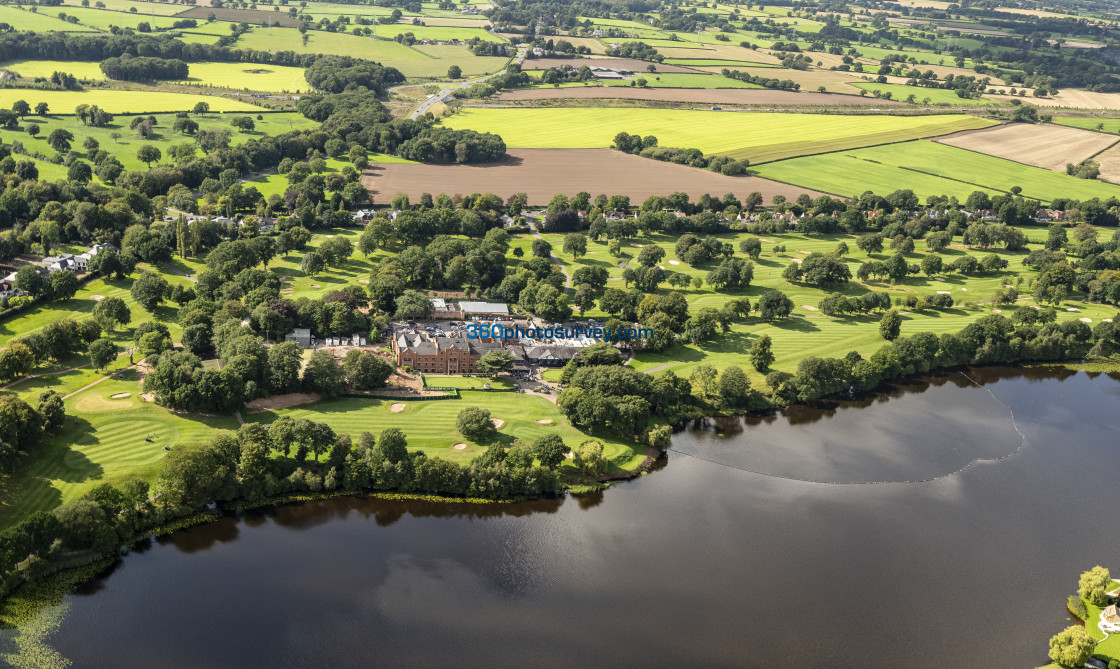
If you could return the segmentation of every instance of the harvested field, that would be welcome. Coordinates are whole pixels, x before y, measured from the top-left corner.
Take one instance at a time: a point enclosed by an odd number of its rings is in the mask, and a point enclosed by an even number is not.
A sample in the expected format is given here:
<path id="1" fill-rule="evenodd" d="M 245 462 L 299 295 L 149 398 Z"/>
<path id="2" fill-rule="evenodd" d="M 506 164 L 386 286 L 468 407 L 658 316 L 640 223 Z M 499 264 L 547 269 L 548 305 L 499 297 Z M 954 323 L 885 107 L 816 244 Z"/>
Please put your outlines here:
<path id="1" fill-rule="evenodd" d="M 1105 180 L 1116 183 L 1120 183 L 1120 146 L 1114 146 L 1098 156 L 1094 159 L 1100 164 L 1101 173 L 1099 178 Z"/>
<path id="2" fill-rule="evenodd" d="M 555 99 L 624 99 L 685 102 L 708 104 L 767 105 L 828 106 L 871 106 L 878 107 L 904 105 L 902 101 L 889 101 L 850 95 L 812 93 L 759 89 L 690 89 L 607 87 L 578 87 L 574 88 L 528 89 L 502 92 L 494 96 L 494 100 L 505 101 Z"/>
<path id="3" fill-rule="evenodd" d="M 1120 138 L 1101 133 L 1050 124 L 1036 125 L 1014 123 L 981 130 L 958 133 L 932 140 L 938 142 L 1043 168 L 1064 172 L 1067 163 L 1077 163 L 1115 144 Z"/>
<path id="4" fill-rule="evenodd" d="M 246 22 L 256 26 L 260 26 L 265 23 L 285 27 L 297 28 L 301 22 L 297 19 L 289 16 L 284 12 L 278 12 L 244 9 L 201 7 L 197 6 L 186 10 L 176 15 L 178 17 L 194 18 L 204 21 L 212 14 L 219 20 L 235 22 Z"/>
<path id="5" fill-rule="evenodd" d="M 438 191 L 450 194 L 490 192 L 505 198 L 519 192 L 527 193 L 530 204 L 547 204 L 556 193 L 575 193 L 583 190 L 628 195 L 632 201 L 640 202 L 651 196 L 683 191 L 695 199 L 706 193 L 733 193 L 742 199 L 754 191 L 760 192 L 768 203 L 774 195 L 780 194 L 791 200 L 804 192 L 815 198 L 822 193 L 756 177 L 730 177 L 699 169 L 651 160 L 606 149 L 510 149 L 507 161 L 483 165 L 457 165 L 385 164 L 372 166 L 365 172 L 362 182 L 379 201 L 400 193 L 406 193 L 412 198 L 419 198 L 422 193 Z"/>
<path id="6" fill-rule="evenodd" d="M 1074 89 L 1065 89 L 1056 95 L 1045 98 L 1031 98 L 1029 103 L 1042 107 L 1060 107 L 1090 109 L 1120 109 L 1120 93 L 1103 93 Z"/>
<path id="7" fill-rule="evenodd" d="M 250 413 L 281 409 L 316 402 L 322 398 L 316 393 L 291 393 L 255 399 L 245 404 Z"/>
<path id="8" fill-rule="evenodd" d="M 653 64 L 658 73 L 688 73 L 695 72 L 695 70 L 677 65 L 659 64 L 634 59 L 616 58 L 586 58 L 580 59 L 558 58 L 542 58 L 528 61 L 524 64 L 525 69 L 544 69 L 569 65 L 578 69 L 583 66 L 630 70 L 636 73 L 646 73 L 648 65 Z"/>

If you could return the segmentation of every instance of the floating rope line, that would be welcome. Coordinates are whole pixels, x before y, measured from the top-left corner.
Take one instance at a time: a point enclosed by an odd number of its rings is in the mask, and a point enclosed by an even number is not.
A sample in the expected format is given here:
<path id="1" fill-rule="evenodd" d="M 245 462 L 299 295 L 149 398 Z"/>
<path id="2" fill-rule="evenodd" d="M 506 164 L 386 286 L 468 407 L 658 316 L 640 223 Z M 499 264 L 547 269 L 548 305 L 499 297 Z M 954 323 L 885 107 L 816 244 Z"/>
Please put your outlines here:
<path id="1" fill-rule="evenodd" d="M 849 486 L 864 485 L 913 484 L 928 483 L 952 477 L 979 463 L 994 463 L 1009 459 L 1019 453 L 1027 442 L 1027 438 L 1018 425 L 1013 409 L 997 397 L 990 389 L 976 381 L 963 372 L 957 372 L 971 383 L 985 391 L 999 404 L 1006 408 L 1010 416 L 1013 429 L 1020 437 L 1020 443 L 1015 449 L 1005 455 L 993 458 L 974 458 L 956 470 L 948 473 L 924 479 L 868 481 L 822 481 L 764 472 L 724 462 L 679 450 L 671 447 L 666 449 L 675 453 L 721 466 L 770 478 L 788 481 L 822 485 L 845 485 Z"/>

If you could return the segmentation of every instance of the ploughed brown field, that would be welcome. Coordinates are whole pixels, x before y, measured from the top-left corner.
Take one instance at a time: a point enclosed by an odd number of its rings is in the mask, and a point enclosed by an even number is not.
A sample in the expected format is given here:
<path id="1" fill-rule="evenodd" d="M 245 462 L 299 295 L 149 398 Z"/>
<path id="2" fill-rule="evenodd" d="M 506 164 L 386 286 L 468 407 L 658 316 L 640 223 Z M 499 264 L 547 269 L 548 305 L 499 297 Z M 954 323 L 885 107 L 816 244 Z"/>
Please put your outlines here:
<path id="1" fill-rule="evenodd" d="M 510 149 L 504 162 L 475 165 L 374 164 L 364 172 L 362 181 L 377 203 L 384 203 L 400 192 L 415 200 L 424 193 L 469 194 L 490 192 L 505 198 L 522 191 L 527 194 L 531 205 L 546 205 L 557 192 L 571 195 L 583 191 L 593 194 L 628 195 L 635 205 L 652 195 L 668 195 L 674 192 L 686 192 L 693 200 L 706 193 L 719 197 L 730 192 L 741 200 L 754 191 L 760 192 L 767 203 L 778 193 L 793 201 L 803 192 L 814 198 L 822 193 L 757 177 L 731 177 L 700 169 L 647 159 L 608 149 Z"/>
<path id="2" fill-rule="evenodd" d="M 585 65 L 592 68 L 596 67 L 612 69 L 622 69 L 644 74 L 648 72 L 647 67 L 652 64 L 658 73 L 693 73 L 697 70 L 676 65 L 653 63 L 636 59 L 614 58 L 582 58 L 578 59 L 562 58 L 540 58 L 523 61 L 522 66 L 524 70 L 548 69 L 554 67 L 561 67 L 569 65 L 577 69 Z"/>
<path id="3" fill-rule="evenodd" d="M 497 101 L 560 99 L 625 99 L 686 102 L 706 104 L 776 105 L 843 106 L 860 106 L 879 107 L 903 105 L 902 101 L 891 101 L 860 96 L 758 89 L 694 89 L 607 87 L 575 87 L 571 88 L 531 89 L 504 91 L 494 96 Z"/>
<path id="4" fill-rule="evenodd" d="M 1063 171 L 1068 163 L 1077 163 L 1104 150 L 1117 142 L 1116 136 L 1081 129 L 1049 124 L 1038 125 L 1032 124 L 1013 123 L 980 130 L 961 132 L 932 140 L 945 144 L 1052 170 Z"/>

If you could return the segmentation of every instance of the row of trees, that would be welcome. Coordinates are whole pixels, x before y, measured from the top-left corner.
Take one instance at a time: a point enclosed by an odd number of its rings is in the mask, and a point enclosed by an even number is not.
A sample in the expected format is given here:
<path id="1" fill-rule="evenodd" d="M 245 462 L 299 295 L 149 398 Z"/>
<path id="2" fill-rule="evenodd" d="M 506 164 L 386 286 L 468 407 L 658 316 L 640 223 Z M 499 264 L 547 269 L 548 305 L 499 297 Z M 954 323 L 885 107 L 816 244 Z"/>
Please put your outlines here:
<path id="1" fill-rule="evenodd" d="M 189 66 L 183 60 L 141 56 L 134 57 L 128 54 L 122 56 L 107 58 L 100 63 L 100 69 L 110 79 L 129 81 L 144 81 L 167 80 L 179 81 L 187 79 L 189 75 Z"/>

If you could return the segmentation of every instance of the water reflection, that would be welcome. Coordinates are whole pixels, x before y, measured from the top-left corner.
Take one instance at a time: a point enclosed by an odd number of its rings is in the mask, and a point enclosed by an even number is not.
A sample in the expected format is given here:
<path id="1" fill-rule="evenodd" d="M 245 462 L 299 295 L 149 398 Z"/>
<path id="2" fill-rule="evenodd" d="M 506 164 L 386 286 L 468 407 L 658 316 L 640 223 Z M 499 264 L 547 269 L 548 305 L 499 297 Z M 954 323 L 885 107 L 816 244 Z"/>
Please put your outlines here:
<path id="1" fill-rule="evenodd" d="M 175 533 L 123 558 L 121 565 L 70 600 L 70 612 L 51 642 L 78 667 L 193 667 L 544 666 L 858 667 L 862 668 L 1029 667 L 1044 664 L 1047 638 L 1066 624 L 1065 597 L 1076 589 L 1078 573 L 1120 552 L 1120 538 L 1101 530 L 1115 521 L 1110 495 L 1116 476 L 1117 378 L 1050 370 L 967 370 L 999 399 L 954 374 L 900 384 L 881 395 L 793 408 L 787 414 L 708 421 L 675 434 L 674 447 L 785 471 L 865 476 L 883 471 L 934 471 L 974 454 L 1005 452 L 1014 437 L 1006 402 L 1027 436 L 1027 446 L 1013 458 L 922 485 L 830 486 L 777 479 L 672 453 L 660 472 L 593 494 L 513 505 L 478 505 L 344 498 L 266 508 Z"/>

